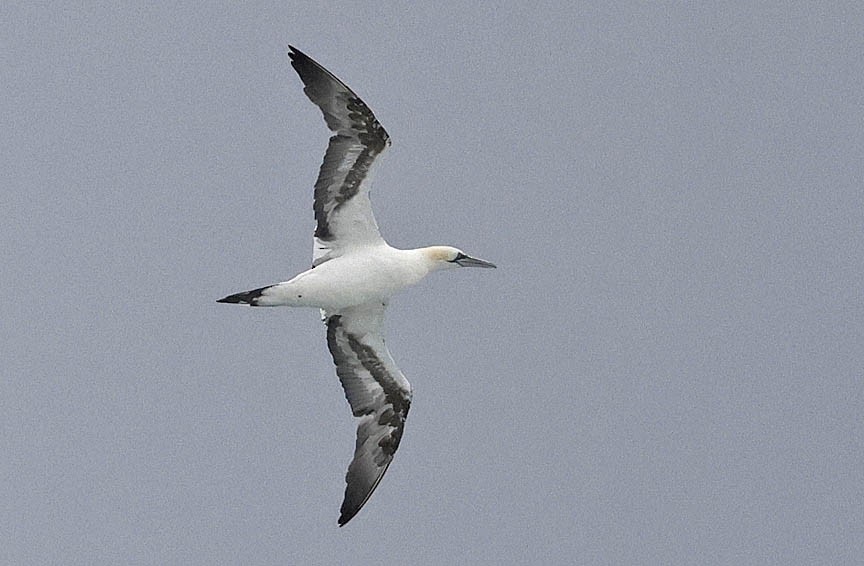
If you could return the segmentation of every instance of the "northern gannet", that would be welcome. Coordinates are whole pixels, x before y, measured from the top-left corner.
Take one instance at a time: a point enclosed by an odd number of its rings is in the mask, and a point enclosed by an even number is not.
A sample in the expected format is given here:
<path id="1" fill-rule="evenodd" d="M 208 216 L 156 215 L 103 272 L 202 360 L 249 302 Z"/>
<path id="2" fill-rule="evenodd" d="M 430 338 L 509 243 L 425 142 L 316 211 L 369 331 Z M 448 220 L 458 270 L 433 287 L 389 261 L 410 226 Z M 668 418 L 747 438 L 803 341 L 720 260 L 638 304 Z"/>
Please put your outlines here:
<path id="1" fill-rule="evenodd" d="M 400 443 L 412 397 L 411 385 L 396 365 L 386 346 L 382 331 L 384 312 L 391 295 L 416 283 L 433 271 L 461 267 L 495 268 L 492 263 L 471 257 L 454 247 L 436 246 L 405 250 L 390 247 L 381 236 L 371 208 L 367 175 L 375 159 L 390 143 L 389 136 L 365 103 L 332 73 L 294 47 L 288 46 L 291 63 L 305 85 L 304 92 L 322 111 L 328 128 L 333 132 L 314 189 L 314 207 L 315 228 L 312 268 L 287 281 L 227 296 L 217 302 L 267 306 L 318 307 L 326 326 L 328 347 L 353 415 L 359 419 L 354 456 L 346 475 L 346 488 L 338 525 L 343 526 L 363 507 L 383 477 Z"/>

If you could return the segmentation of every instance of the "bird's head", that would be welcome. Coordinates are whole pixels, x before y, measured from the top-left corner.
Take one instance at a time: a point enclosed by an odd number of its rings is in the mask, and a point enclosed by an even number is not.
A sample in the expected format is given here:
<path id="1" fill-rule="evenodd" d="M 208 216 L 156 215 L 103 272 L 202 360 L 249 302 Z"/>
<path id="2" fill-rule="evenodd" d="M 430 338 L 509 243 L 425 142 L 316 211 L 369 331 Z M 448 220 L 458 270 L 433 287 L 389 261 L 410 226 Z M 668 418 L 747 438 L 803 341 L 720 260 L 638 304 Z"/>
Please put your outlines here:
<path id="1" fill-rule="evenodd" d="M 423 249 L 424 256 L 431 265 L 432 270 L 446 269 L 460 267 L 468 267 L 495 268 L 495 265 L 487 261 L 471 257 L 460 250 L 456 248 L 447 246 L 434 246 Z"/>

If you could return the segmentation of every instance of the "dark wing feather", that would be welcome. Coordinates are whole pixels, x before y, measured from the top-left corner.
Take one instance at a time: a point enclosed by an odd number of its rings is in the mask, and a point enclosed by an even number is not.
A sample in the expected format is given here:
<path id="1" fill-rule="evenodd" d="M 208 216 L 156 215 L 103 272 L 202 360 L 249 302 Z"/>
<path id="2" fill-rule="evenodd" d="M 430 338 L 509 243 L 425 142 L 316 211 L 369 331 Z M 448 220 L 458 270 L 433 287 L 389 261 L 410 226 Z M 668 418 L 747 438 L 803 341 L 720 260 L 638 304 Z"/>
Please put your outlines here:
<path id="1" fill-rule="evenodd" d="M 347 471 L 345 496 L 341 507 L 340 526 L 346 524 L 366 503 L 383 477 L 400 443 L 411 400 L 411 387 L 396 365 L 385 346 L 381 330 L 384 308 L 381 304 L 348 308 L 330 315 L 326 320 L 328 345 L 348 401 L 355 417 L 359 418 L 354 456 Z"/>

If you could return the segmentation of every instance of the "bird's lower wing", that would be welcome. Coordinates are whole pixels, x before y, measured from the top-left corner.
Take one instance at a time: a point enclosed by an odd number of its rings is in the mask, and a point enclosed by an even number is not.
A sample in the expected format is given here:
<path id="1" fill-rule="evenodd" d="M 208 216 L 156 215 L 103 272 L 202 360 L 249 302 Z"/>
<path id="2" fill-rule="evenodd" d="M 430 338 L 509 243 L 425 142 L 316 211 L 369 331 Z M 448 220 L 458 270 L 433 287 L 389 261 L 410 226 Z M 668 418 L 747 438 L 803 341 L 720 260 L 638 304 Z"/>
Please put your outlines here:
<path id="1" fill-rule="evenodd" d="M 348 522 L 366 503 L 382 478 L 399 446 L 411 400 L 411 387 L 393 360 L 384 342 L 382 331 L 384 306 L 377 303 L 353 307 L 326 315 L 328 346 L 336 366 L 336 371 L 354 415 L 359 418 L 354 456 L 347 473 L 345 497 L 341 507 L 340 526 Z"/>

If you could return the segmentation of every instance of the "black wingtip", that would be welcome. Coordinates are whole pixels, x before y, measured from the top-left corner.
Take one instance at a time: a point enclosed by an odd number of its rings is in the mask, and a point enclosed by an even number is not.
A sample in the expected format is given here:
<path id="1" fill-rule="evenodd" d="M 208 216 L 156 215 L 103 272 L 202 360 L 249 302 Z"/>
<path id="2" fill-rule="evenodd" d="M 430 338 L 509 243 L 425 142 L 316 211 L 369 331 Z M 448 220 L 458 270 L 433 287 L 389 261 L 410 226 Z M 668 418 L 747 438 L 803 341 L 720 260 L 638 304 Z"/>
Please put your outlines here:
<path id="1" fill-rule="evenodd" d="M 288 46 L 289 50 L 289 57 L 293 63 L 295 61 L 298 59 L 310 59 L 305 53 L 293 46 L 289 44 Z"/>
<path id="2" fill-rule="evenodd" d="M 358 505 L 356 501 L 352 503 L 348 497 L 348 491 L 346 488 L 346 497 L 343 501 L 340 511 L 340 516 L 338 520 L 338 526 L 343 527 L 356 516 L 365 504 L 374 489 L 374 487 L 366 496 L 362 502 Z"/>
<path id="3" fill-rule="evenodd" d="M 344 526 L 356 516 L 360 509 L 361 508 L 357 508 L 350 511 L 342 510 L 340 516 L 338 520 L 338 525 L 340 528 Z"/>
<path id="4" fill-rule="evenodd" d="M 217 303 L 246 304 L 253 306 L 257 306 L 258 302 L 258 298 L 262 295 L 264 290 L 268 289 L 271 286 L 267 286 L 253 290 L 242 292 L 230 295 L 218 300 Z"/>

